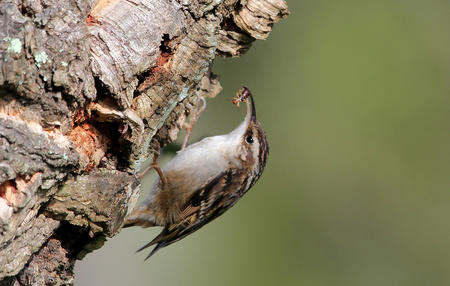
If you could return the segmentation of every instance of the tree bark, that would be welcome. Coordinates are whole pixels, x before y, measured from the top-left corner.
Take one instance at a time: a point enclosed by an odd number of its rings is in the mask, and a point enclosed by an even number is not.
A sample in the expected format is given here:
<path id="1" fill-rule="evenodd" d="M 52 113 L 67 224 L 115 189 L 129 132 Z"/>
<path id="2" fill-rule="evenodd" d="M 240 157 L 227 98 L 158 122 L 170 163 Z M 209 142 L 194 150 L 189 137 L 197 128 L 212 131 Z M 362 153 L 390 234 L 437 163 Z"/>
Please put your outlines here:
<path id="1" fill-rule="evenodd" d="M 11 0 L 0 2 L 0 281 L 0 285 L 49 285 L 73 284 L 73 264 L 88 252 L 101 247 L 105 237 L 110 237 L 119 232 L 126 216 L 134 206 L 140 191 L 140 183 L 136 175 L 143 162 L 162 146 L 174 140 L 191 110 L 200 103 L 199 96 L 214 97 L 222 90 L 218 78 L 209 71 L 215 55 L 238 57 L 247 50 L 255 39 L 266 39 L 274 23 L 289 14 L 284 0 L 205 0 L 201 1 L 175 0 L 76 0 L 69 1 L 43 0 Z"/>

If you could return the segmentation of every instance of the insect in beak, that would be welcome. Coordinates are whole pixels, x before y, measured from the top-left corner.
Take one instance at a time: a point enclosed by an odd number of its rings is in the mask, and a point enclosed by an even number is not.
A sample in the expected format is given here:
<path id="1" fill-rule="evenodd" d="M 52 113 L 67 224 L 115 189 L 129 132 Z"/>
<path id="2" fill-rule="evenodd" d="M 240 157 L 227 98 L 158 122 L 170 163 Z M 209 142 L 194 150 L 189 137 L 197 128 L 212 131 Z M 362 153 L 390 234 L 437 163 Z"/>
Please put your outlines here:
<path id="1" fill-rule="evenodd" d="M 248 88 L 249 87 L 244 87 L 239 89 L 232 101 L 232 103 L 239 107 L 239 104 L 245 100 L 245 101 L 247 105 L 247 116 L 251 115 L 250 116 L 251 121 L 256 121 L 256 110 L 255 105 L 252 94 Z"/>

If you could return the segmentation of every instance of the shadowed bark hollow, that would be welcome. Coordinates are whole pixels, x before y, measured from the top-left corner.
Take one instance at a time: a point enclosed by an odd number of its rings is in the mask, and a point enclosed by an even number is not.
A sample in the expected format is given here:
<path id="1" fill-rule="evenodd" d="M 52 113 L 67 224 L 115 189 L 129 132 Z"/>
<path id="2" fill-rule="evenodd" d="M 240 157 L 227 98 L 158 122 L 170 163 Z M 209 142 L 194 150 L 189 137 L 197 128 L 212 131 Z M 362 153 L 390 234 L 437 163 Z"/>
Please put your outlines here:
<path id="1" fill-rule="evenodd" d="M 126 216 L 133 208 L 140 192 L 140 183 L 136 175 L 143 162 L 153 155 L 154 150 L 174 140 L 193 107 L 201 103 L 198 96 L 215 97 L 222 88 L 216 76 L 209 69 L 216 55 L 237 57 L 248 50 L 254 39 L 266 39 L 274 23 L 289 14 L 284 0 L 87 0 L 58 1 L 54 0 L 7 0 L 0 2 L 0 285 L 50 285 L 73 284 L 73 264 L 88 252 L 101 247 L 105 237 L 114 236 L 120 229 Z"/>

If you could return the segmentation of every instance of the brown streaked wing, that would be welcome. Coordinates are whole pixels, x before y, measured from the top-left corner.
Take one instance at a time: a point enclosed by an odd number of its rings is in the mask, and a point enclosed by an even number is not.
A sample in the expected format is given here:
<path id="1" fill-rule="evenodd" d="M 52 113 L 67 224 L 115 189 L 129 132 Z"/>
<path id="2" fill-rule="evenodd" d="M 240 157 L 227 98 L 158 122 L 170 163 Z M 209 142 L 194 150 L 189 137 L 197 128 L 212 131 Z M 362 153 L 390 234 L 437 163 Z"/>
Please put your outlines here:
<path id="1" fill-rule="evenodd" d="M 233 170 L 229 170 L 220 174 L 211 180 L 191 196 L 188 200 L 182 212 L 182 218 L 179 222 L 165 226 L 161 233 L 150 242 L 138 250 L 138 252 L 152 245 L 157 244 L 157 245 L 146 258 L 146 260 L 152 256 L 156 251 L 177 241 L 192 233 L 219 216 L 236 203 L 240 196 L 237 190 L 231 190 L 230 188 L 233 184 Z"/>

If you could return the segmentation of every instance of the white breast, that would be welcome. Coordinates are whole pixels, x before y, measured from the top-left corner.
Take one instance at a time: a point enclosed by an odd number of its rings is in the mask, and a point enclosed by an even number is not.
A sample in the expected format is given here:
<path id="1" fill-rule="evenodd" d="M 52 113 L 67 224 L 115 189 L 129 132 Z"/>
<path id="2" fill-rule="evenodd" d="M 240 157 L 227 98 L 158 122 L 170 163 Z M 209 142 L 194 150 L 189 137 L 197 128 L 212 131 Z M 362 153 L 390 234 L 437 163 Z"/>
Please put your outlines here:
<path id="1" fill-rule="evenodd" d="M 235 153 L 235 147 L 227 141 L 226 135 L 220 136 L 208 137 L 178 152 L 176 156 L 164 167 L 163 172 L 174 171 L 182 175 L 189 180 L 189 184 L 199 187 L 225 170 L 232 164 L 236 164 L 233 154 Z"/>

